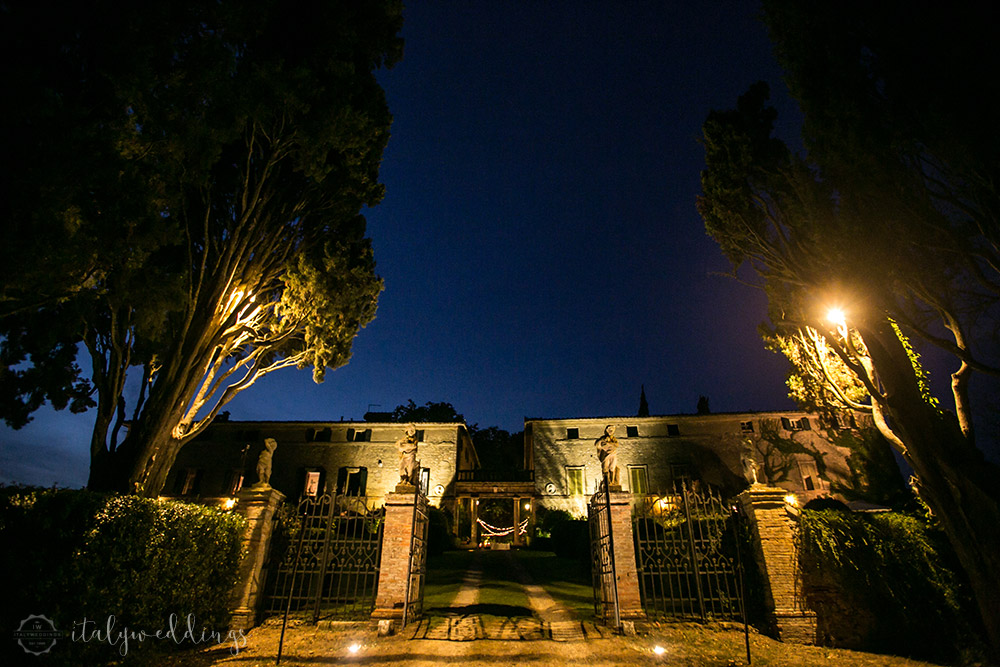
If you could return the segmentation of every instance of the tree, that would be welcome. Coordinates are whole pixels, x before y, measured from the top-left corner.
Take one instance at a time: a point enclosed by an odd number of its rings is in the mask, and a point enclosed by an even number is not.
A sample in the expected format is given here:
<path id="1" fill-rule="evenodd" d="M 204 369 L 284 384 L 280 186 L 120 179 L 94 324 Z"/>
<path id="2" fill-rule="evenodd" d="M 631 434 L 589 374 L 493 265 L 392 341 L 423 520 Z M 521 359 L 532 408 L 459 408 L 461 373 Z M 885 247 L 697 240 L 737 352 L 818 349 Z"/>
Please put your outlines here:
<path id="1" fill-rule="evenodd" d="M 306 3 L 291 10 L 275 1 L 148 4 L 97 1 L 54 7 L 5 6 L 6 46 L 31 65 L 15 79 L 46 93 L 36 105 L 59 123 L 51 126 L 17 113 L 25 140 L 3 135 L 25 155 L 32 144 L 44 147 L 20 185 L 23 192 L 2 214 L 23 234 L 11 254 L 44 247 L 46 233 L 57 231 L 58 253 L 41 256 L 40 265 L 65 267 L 38 284 L 4 275 L 1 317 L 60 308 L 68 312 L 57 320 L 62 341 L 82 340 L 90 354 L 97 410 L 91 448 L 91 486 L 157 495 L 180 447 L 208 425 L 224 404 L 265 375 L 284 367 L 313 368 L 314 380 L 348 361 L 353 337 L 374 315 L 381 286 L 360 209 L 377 204 L 384 192 L 376 177 L 391 118 L 373 70 L 393 64 L 401 55 L 400 2 Z M 141 368 L 140 393 L 126 412 L 125 381 L 130 368 Z M 66 382 L 73 381 L 73 366 L 64 364 Z"/>
<path id="2" fill-rule="evenodd" d="M 646 396 L 644 390 L 644 385 L 642 385 L 641 390 L 639 402 L 639 406 L 637 414 L 638 417 L 647 417 L 650 415 L 649 408 Z"/>
<path id="3" fill-rule="evenodd" d="M 696 409 L 697 414 L 702 415 L 706 415 L 711 413 L 710 406 L 709 397 L 701 395 L 698 399 Z"/>
<path id="4" fill-rule="evenodd" d="M 483 468 L 497 470 L 524 470 L 524 434 L 522 430 L 513 434 L 493 425 L 485 429 L 475 428 L 472 433 L 472 439 L 481 464 Z"/>
<path id="5" fill-rule="evenodd" d="M 970 375 L 999 376 L 993 335 L 1000 292 L 998 168 L 995 131 L 997 81 L 978 72 L 1000 65 L 985 39 L 985 16 L 967 10 L 942 11 L 939 5 L 886 3 L 832 7 L 777 1 L 765 3 L 766 18 L 790 87 L 804 113 L 805 156 L 796 155 L 770 133 L 777 113 L 766 105 L 767 87 L 758 83 L 739 99 L 736 110 L 711 113 L 703 126 L 706 161 L 699 207 L 708 230 L 735 266 L 755 269 L 769 298 L 770 338 L 794 363 L 793 395 L 807 403 L 869 411 L 878 429 L 915 471 L 918 492 L 942 525 L 968 575 L 994 650 L 1000 650 L 1000 509 L 1000 471 L 977 449 L 969 387 Z M 954 358 L 949 410 L 943 409 L 928 392 L 925 373 L 911 341 L 914 337 Z M 835 302 L 846 315 L 829 319 L 825 312 Z"/>
<path id="6" fill-rule="evenodd" d="M 405 404 L 398 405 L 391 414 L 390 421 L 404 423 L 436 422 L 441 423 L 449 423 L 454 422 L 465 423 L 465 418 L 455 410 L 452 404 L 445 402 L 428 402 L 422 406 L 417 406 L 411 399 Z"/>

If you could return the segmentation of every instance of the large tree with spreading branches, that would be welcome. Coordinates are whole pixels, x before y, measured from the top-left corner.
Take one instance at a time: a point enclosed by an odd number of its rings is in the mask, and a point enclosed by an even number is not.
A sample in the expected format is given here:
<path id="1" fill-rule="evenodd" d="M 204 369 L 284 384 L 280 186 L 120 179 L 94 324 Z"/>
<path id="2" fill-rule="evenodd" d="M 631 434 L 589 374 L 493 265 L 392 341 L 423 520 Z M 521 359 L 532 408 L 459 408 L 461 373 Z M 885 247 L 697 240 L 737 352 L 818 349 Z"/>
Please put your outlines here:
<path id="1" fill-rule="evenodd" d="M 229 400 L 264 376 L 284 367 L 312 368 L 315 381 L 347 361 L 357 330 L 372 320 L 381 288 L 361 211 L 382 199 L 378 171 L 392 116 L 373 73 L 401 57 L 401 3 L 392 0 L 199 2 L 144 3 L 93 0 L 86 2 L 16 2 L 3 5 L 4 67 L 19 90 L 2 141 L 21 162 L 5 161 L 4 243 L 0 319 L 4 349 L 0 404 L 9 423 L 20 421 L 44 398 L 79 409 L 87 406 L 86 379 L 71 353 L 80 342 L 88 352 L 96 416 L 92 438 L 90 486 L 157 495 L 181 446 L 204 429 Z M 39 327 L 48 327 L 43 345 L 36 342 Z M 47 380 L 40 388 L 25 372 Z"/>
<path id="2" fill-rule="evenodd" d="M 1000 471 L 982 455 L 975 426 L 976 403 L 970 381 L 993 382 L 1000 372 L 996 333 L 1000 286 L 1000 140 L 995 132 L 1000 86 L 993 74 L 999 65 L 987 14 L 929 3 L 805 3 L 771 0 L 764 2 L 767 22 L 791 91 L 804 113 L 804 154 L 796 154 L 771 134 L 776 114 L 767 104 L 768 87 L 758 83 L 739 99 L 736 110 L 711 113 L 704 126 L 706 162 L 699 205 L 706 227 L 735 266 L 754 269 L 769 297 L 769 343 L 792 361 L 791 394 L 807 406 L 864 410 L 915 472 L 916 489 L 942 525 L 967 573 L 994 650 L 1000 649 Z M 917 350 L 922 346 L 953 360 L 950 393 L 943 403 L 933 396 Z"/>

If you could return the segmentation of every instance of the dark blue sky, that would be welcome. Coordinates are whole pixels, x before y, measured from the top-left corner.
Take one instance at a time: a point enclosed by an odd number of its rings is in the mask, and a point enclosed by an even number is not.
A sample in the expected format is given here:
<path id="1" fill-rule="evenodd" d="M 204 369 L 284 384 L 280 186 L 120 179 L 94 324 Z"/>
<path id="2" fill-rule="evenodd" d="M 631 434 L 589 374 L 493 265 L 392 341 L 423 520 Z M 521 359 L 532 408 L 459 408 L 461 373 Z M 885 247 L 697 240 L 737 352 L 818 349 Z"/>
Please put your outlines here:
<path id="1" fill-rule="evenodd" d="M 763 349 L 755 328 L 766 317 L 763 294 L 717 274 L 729 268 L 694 209 L 704 155 L 697 138 L 708 110 L 728 107 L 755 80 L 768 80 L 786 128 L 795 121 L 754 2 L 564 2 L 413 2 L 406 12 L 404 60 L 380 76 L 395 119 L 381 174 L 387 193 L 384 202 L 367 213 L 379 271 L 386 283 L 376 320 L 359 334 L 350 365 L 329 374 L 324 385 L 313 385 L 309 371 L 286 370 L 266 378 L 228 405 L 234 419 L 359 420 L 372 403 L 387 411 L 406 400 L 451 402 L 471 423 L 520 431 L 524 417 L 634 415 L 643 383 L 653 414 L 694 412 L 699 395 L 707 395 L 715 412 L 790 408 L 783 383 L 785 361 Z M 44 411 L 23 431 L 0 430 L 0 481 L 79 486 L 86 482 L 91 417 Z"/>

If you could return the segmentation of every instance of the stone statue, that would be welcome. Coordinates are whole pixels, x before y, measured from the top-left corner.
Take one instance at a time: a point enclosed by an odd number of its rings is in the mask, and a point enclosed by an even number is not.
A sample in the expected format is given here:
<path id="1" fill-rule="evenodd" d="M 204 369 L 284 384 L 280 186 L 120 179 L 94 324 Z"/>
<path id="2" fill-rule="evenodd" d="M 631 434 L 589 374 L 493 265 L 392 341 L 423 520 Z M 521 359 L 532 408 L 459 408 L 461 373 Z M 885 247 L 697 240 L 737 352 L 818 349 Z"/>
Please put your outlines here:
<path id="1" fill-rule="evenodd" d="M 618 440 L 614 437 L 615 425 L 607 425 L 603 435 L 595 441 L 595 445 L 598 451 L 598 457 L 602 465 L 602 472 L 609 486 L 615 486 L 620 487 L 620 473 L 617 463 L 617 451 L 619 444 Z"/>
<path id="2" fill-rule="evenodd" d="M 258 482 L 253 486 L 259 488 L 270 488 L 269 480 L 272 468 L 272 461 L 273 453 L 277 446 L 276 440 L 272 438 L 267 438 L 264 442 L 264 449 L 259 455 L 256 467 L 258 478 Z"/>
<path id="3" fill-rule="evenodd" d="M 741 454 L 741 462 L 744 478 L 752 485 L 759 484 L 757 473 L 758 467 L 757 463 L 753 457 L 752 443 L 749 439 L 744 442 L 744 448 Z"/>
<path id="4" fill-rule="evenodd" d="M 405 435 L 395 442 L 400 455 L 399 471 L 401 484 L 415 485 L 415 472 L 418 441 L 416 434 L 416 429 L 413 424 L 409 424 L 405 430 Z"/>

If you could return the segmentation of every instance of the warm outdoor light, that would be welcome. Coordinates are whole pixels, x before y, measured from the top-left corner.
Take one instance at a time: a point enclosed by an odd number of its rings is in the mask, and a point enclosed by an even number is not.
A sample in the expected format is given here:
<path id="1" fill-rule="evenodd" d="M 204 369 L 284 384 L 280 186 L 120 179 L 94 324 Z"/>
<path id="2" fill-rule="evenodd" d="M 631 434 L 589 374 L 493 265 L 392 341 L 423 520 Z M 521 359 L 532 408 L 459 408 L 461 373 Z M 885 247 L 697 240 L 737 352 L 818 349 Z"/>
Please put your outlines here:
<path id="1" fill-rule="evenodd" d="M 842 308 L 834 307 L 827 310 L 827 318 L 830 323 L 834 324 L 840 328 L 846 327 L 846 315 Z"/>
<path id="2" fill-rule="evenodd" d="M 361 648 L 360 644 L 354 643 L 356 644 L 353 644 L 348 647 L 348 651 L 353 654 L 355 654 L 359 652 Z"/>
<path id="3" fill-rule="evenodd" d="M 789 505 L 793 507 L 798 507 L 798 500 L 794 494 L 789 494 L 784 497 L 784 502 Z"/>
<path id="4" fill-rule="evenodd" d="M 234 508 L 237 502 L 235 498 L 230 497 L 224 500 L 222 504 L 222 508 L 226 510 L 230 510 Z"/>
<path id="5" fill-rule="evenodd" d="M 656 645 L 653 649 L 653 653 L 657 655 L 661 655 L 665 654 L 666 650 L 665 648 L 659 645 Z"/>

